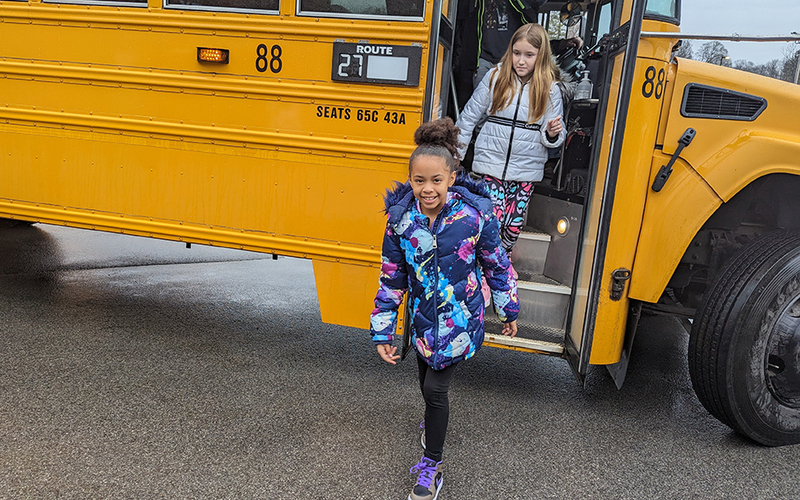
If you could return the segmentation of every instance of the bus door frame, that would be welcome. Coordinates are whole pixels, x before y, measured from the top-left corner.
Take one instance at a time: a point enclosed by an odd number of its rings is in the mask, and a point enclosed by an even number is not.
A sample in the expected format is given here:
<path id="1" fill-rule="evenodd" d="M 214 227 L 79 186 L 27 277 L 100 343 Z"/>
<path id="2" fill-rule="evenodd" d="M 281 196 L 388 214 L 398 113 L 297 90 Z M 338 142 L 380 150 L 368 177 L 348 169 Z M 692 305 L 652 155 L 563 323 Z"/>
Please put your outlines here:
<path id="1" fill-rule="evenodd" d="M 606 37 L 602 63 L 604 70 L 603 94 L 601 98 L 595 126 L 595 146 L 591 163 L 594 167 L 594 175 L 587 195 L 580 240 L 581 246 L 576 271 L 573 278 L 571 302 L 567 320 L 568 329 L 565 339 L 565 357 L 569 362 L 578 380 L 585 385 L 592 345 L 601 285 L 606 273 L 604 267 L 609 229 L 617 183 L 617 179 L 629 103 L 632 91 L 635 67 L 643 19 L 647 0 L 632 0 L 630 20 L 620 26 L 625 0 L 619 0 L 613 5 L 612 18 L 612 30 Z M 603 127 L 607 117 L 614 66 L 621 56 L 621 71 L 607 161 L 602 186 L 598 174 L 603 146 L 600 142 L 604 134 Z M 597 224 L 593 248 L 587 241 L 593 224 Z M 602 197 L 598 209 L 592 210 L 592 201 L 597 194 Z M 586 300 L 578 300 L 578 290 L 586 290 Z M 580 272 L 588 268 L 591 272 Z"/>

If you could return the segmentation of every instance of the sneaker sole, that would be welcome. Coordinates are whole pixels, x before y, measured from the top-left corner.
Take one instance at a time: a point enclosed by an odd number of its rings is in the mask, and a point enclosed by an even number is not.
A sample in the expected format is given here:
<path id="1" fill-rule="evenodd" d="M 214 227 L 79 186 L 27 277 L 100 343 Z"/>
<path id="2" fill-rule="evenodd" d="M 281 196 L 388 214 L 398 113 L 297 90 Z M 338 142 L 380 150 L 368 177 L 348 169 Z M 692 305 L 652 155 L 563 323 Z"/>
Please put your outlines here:
<path id="1" fill-rule="evenodd" d="M 434 497 L 430 500 L 436 500 L 443 484 L 443 477 L 442 477 L 437 488 Z M 412 498 L 410 494 L 407 499 L 407 500 L 414 500 Z"/>

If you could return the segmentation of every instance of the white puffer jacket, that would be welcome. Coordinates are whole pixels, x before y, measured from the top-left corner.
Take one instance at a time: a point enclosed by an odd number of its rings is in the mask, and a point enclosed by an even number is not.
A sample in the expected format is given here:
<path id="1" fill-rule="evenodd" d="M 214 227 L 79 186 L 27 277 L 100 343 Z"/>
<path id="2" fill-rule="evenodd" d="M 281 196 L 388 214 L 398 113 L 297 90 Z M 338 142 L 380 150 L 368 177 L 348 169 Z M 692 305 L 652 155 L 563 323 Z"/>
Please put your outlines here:
<path id="1" fill-rule="evenodd" d="M 535 124 L 527 125 L 529 101 L 529 87 L 516 79 L 514 97 L 510 105 L 491 116 L 484 124 L 476 140 L 474 158 L 472 166 L 473 172 L 488 175 L 503 180 L 534 182 L 543 179 L 544 165 L 548 158 L 547 148 L 560 147 L 566 136 L 566 126 L 559 134 L 555 142 L 547 141 L 545 127 L 549 121 L 559 116 L 563 117 L 563 109 L 561 93 L 557 83 L 553 83 L 550 90 L 550 98 L 544 114 Z M 459 141 L 465 145 L 458 151 L 463 158 L 475 127 L 484 113 L 488 114 L 491 103 L 494 84 L 490 84 L 492 76 L 498 69 L 494 68 L 485 75 L 463 110 L 456 124 L 460 129 Z"/>

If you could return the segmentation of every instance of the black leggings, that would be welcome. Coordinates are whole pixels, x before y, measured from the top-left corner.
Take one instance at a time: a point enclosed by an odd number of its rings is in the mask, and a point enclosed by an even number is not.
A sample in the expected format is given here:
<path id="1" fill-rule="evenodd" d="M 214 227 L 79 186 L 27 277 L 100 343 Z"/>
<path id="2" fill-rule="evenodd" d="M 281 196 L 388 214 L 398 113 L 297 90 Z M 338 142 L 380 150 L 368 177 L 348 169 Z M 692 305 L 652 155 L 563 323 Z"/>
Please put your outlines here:
<path id="1" fill-rule="evenodd" d="M 455 365 L 451 365 L 441 370 L 434 370 L 421 357 L 417 355 L 420 388 L 425 402 L 425 440 L 426 448 L 424 456 L 437 462 L 441 461 L 448 423 L 449 415 L 449 405 L 448 392 L 454 373 Z"/>

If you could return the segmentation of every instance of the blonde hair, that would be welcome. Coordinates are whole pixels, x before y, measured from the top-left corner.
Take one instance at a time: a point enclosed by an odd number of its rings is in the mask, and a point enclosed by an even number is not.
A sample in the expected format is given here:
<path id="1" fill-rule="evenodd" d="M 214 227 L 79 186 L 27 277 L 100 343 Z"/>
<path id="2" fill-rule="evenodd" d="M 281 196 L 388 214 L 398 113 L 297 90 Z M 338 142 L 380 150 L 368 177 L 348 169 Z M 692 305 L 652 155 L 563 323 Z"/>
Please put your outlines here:
<path id="1" fill-rule="evenodd" d="M 534 123 L 544 115 L 548 104 L 550 89 L 553 82 L 560 80 L 559 70 L 552 56 L 549 37 L 543 27 L 538 24 L 532 23 L 521 26 L 514 34 L 507 49 L 492 77 L 492 81 L 497 81 L 493 91 L 492 102 L 489 115 L 508 107 L 513 101 L 515 84 L 518 79 L 513 67 L 513 45 L 521 40 L 526 41 L 539 51 L 537 56 L 529 83 L 529 103 L 527 123 Z"/>

